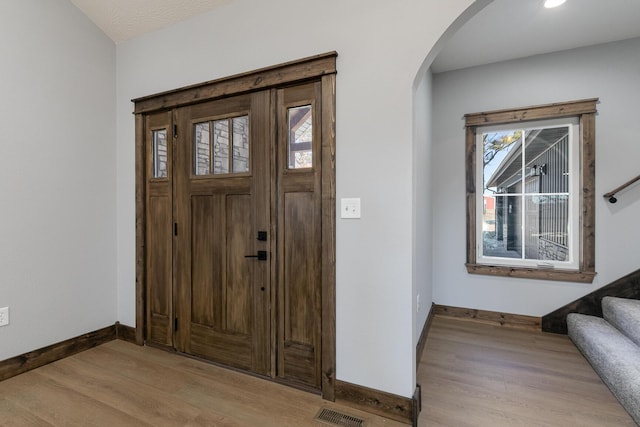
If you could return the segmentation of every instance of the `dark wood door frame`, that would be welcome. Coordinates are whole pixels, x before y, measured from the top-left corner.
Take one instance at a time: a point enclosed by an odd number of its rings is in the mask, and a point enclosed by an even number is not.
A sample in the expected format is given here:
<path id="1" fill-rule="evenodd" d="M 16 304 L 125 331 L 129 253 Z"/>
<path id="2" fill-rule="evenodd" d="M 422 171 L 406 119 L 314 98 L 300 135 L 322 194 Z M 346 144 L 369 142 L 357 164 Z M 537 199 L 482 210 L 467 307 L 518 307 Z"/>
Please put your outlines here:
<path id="1" fill-rule="evenodd" d="M 321 148 L 323 171 L 321 183 L 322 214 L 322 280 L 321 389 L 323 397 L 328 400 L 335 400 L 335 378 L 336 366 L 335 343 L 336 339 L 335 310 L 335 149 L 335 109 L 336 51 L 323 54 L 253 71 L 132 100 L 135 104 L 134 110 L 136 127 L 135 139 L 136 195 L 136 342 L 141 345 L 145 343 L 146 271 L 146 231 L 145 227 L 146 203 L 146 180 L 147 151 L 145 147 L 145 115 L 174 108 L 260 90 L 272 89 L 312 80 L 320 80 L 322 93 L 321 130 L 322 135 Z"/>

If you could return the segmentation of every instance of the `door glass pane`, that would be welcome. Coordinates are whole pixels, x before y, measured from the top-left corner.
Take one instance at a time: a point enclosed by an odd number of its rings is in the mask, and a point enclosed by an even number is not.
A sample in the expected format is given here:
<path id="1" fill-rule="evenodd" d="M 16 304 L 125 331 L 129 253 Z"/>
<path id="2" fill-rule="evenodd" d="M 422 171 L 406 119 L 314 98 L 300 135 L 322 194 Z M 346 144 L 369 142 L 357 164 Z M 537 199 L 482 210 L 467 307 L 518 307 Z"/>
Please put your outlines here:
<path id="1" fill-rule="evenodd" d="M 288 109 L 288 165 L 289 169 L 294 169 L 309 168 L 313 166 L 312 137 L 313 137 L 312 116 L 312 105 L 308 105 Z"/>
<path id="2" fill-rule="evenodd" d="M 214 134 L 213 144 L 214 150 L 214 174 L 225 174 L 229 173 L 229 122 L 226 118 L 222 120 L 217 120 L 213 122 Z"/>
<path id="3" fill-rule="evenodd" d="M 232 119 L 233 133 L 233 172 L 236 173 L 249 172 L 249 116 L 240 116 Z"/>
<path id="4" fill-rule="evenodd" d="M 153 140 L 153 178 L 167 178 L 167 133 L 166 129 L 154 130 L 152 134 Z"/>
<path id="5" fill-rule="evenodd" d="M 196 124 L 194 129 L 195 175 L 206 175 L 210 174 L 211 151 L 210 146 L 210 133 L 209 122 L 205 122 Z"/>

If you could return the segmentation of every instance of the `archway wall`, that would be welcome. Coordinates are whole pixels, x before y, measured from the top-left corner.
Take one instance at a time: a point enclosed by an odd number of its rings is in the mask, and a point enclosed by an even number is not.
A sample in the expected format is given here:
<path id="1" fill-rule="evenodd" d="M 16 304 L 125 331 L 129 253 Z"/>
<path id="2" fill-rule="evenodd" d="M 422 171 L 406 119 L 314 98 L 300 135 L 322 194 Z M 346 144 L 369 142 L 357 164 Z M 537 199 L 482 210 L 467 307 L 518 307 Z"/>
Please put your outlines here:
<path id="1" fill-rule="evenodd" d="M 430 312 L 433 301 L 433 252 L 440 249 L 433 243 L 433 229 L 439 225 L 434 224 L 433 209 L 440 206 L 433 198 L 433 186 L 439 185 L 439 178 L 432 173 L 433 117 L 432 89 L 433 79 L 430 66 L 449 39 L 472 17 L 489 4 L 493 0 L 477 0 L 471 4 L 452 22 L 426 54 L 417 72 L 412 87 L 413 95 L 412 130 L 412 215 L 412 289 L 414 320 L 414 346 L 417 344 Z"/>
<path id="2" fill-rule="evenodd" d="M 362 218 L 354 221 L 337 218 L 337 313 L 337 379 L 407 397 L 412 395 L 415 385 L 415 299 L 413 293 L 413 195 L 412 130 L 413 82 L 425 56 L 451 24 L 472 4 L 474 0 L 406 0 L 395 2 L 384 0 L 327 0 L 320 2 L 309 0 L 233 0 L 211 12 L 117 45 L 117 172 L 118 318 L 123 324 L 133 325 L 135 321 L 135 287 L 134 124 L 130 99 L 334 50 L 338 52 L 337 99 L 337 199 L 359 196 L 362 201 Z"/>

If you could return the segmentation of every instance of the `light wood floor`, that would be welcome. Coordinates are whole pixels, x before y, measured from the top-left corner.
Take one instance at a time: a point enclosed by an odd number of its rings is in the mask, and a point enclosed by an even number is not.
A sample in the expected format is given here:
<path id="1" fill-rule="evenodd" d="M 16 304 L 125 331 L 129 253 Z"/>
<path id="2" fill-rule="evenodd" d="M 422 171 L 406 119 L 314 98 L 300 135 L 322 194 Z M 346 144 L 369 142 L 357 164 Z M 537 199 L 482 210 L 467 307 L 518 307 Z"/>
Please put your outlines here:
<path id="1" fill-rule="evenodd" d="M 0 383 L 0 426 L 255 426 L 324 426 L 313 419 L 320 408 L 327 407 L 366 419 L 369 427 L 399 427 L 404 425 L 347 407 L 327 402 L 314 395 L 148 347 L 140 347 L 121 341 L 111 342 Z M 418 383 L 422 384 L 423 406 L 419 426 L 479 427 L 522 426 L 636 426 L 567 337 L 548 334 L 526 332 L 443 317 L 435 317 L 418 372 Z"/>
<path id="2" fill-rule="evenodd" d="M 636 425 L 567 336 L 529 332 L 445 317 L 436 316 L 429 333 L 424 354 L 419 367 L 417 380 L 422 386 L 422 411 L 418 426 L 448 426 L 457 427 L 474 426 L 518 426 L 607 427 Z"/>
<path id="3" fill-rule="evenodd" d="M 115 427 L 136 426 L 186 426 L 279 427 L 328 426 L 313 420 L 319 410 L 325 407 L 366 419 L 369 427 L 407 427 L 402 424 L 350 408 L 324 401 L 319 396 L 153 348 L 143 347 L 117 340 L 12 378 L 0 383 L 0 426 L 20 427 L 25 426 L 111 426 Z"/>

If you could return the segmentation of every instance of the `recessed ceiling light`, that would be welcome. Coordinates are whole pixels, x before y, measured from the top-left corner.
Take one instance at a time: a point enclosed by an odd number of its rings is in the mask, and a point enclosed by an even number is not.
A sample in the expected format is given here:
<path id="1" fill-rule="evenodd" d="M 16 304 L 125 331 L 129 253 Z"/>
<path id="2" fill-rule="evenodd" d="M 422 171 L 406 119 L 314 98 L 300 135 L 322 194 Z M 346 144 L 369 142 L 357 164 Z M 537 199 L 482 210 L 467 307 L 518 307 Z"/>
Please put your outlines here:
<path id="1" fill-rule="evenodd" d="M 545 0 L 544 7 L 549 8 L 554 8 L 559 6 L 563 4 L 567 0 Z"/>

